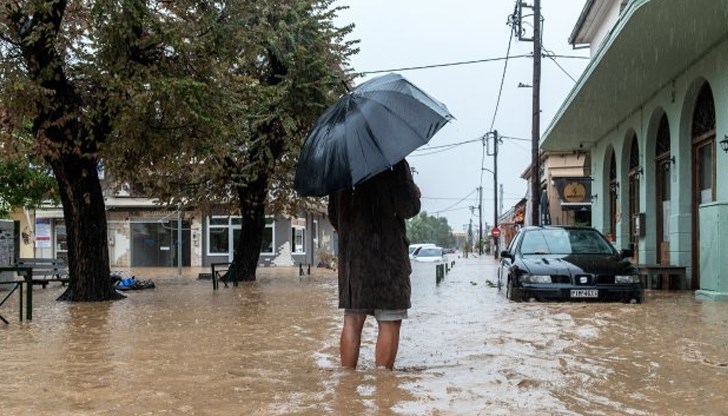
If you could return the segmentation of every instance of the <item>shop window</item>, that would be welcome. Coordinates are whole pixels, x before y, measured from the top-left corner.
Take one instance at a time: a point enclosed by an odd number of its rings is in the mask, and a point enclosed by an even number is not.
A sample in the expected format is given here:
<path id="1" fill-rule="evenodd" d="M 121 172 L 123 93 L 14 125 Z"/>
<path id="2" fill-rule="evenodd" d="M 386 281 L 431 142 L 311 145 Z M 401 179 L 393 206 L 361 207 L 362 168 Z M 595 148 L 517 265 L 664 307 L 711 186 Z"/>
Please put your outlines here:
<path id="1" fill-rule="evenodd" d="M 265 225 L 261 242 L 261 254 L 274 254 L 274 219 L 271 217 L 267 217 L 265 220 Z"/>
<path id="2" fill-rule="evenodd" d="M 208 217 L 208 254 L 214 255 L 217 254 L 228 254 L 230 251 L 230 217 Z"/>
<path id="3" fill-rule="evenodd" d="M 225 216 L 208 217 L 208 255 L 224 255 L 233 252 L 241 235 L 241 229 L 242 219 L 238 216 L 231 217 Z M 275 222 L 273 217 L 266 217 L 265 222 L 265 227 L 263 231 L 261 242 L 261 254 L 275 254 L 274 225 Z"/>
<path id="4" fill-rule="evenodd" d="M 292 218 L 291 236 L 291 240 L 292 252 L 295 254 L 304 254 L 306 249 L 305 244 L 305 238 L 306 228 L 305 226 L 306 220 L 302 218 Z"/>

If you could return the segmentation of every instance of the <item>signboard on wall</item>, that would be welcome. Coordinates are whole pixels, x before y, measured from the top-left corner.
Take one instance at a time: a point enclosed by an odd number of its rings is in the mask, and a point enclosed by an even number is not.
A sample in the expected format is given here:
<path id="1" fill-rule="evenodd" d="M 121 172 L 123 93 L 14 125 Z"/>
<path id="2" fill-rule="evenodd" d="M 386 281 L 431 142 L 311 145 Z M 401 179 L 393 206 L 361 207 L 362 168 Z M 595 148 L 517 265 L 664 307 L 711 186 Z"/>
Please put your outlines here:
<path id="1" fill-rule="evenodd" d="M 51 248 L 51 218 L 36 218 L 35 227 L 35 235 L 36 233 L 35 242 L 35 248 Z"/>
<path id="2" fill-rule="evenodd" d="M 554 178 L 554 183 L 559 195 L 562 207 L 562 209 L 580 209 L 591 206 L 591 177 L 569 177 L 567 178 Z"/>

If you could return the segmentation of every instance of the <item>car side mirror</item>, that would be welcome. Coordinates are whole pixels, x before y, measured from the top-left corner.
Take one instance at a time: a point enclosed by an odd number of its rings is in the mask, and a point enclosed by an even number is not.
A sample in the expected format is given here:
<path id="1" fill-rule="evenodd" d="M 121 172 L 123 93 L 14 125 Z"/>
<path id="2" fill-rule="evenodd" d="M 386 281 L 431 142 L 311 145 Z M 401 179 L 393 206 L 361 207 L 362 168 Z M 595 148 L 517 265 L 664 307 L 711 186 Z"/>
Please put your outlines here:
<path id="1" fill-rule="evenodd" d="M 513 259 L 513 257 L 509 251 L 505 250 L 502 250 L 500 254 L 501 258 L 504 258 Z"/>
<path id="2" fill-rule="evenodd" d="M 634 256 L 634 251 L 631 249 L 623 249 L 619 251 L 619 256 L 622 258 L 630 258 Z"/>

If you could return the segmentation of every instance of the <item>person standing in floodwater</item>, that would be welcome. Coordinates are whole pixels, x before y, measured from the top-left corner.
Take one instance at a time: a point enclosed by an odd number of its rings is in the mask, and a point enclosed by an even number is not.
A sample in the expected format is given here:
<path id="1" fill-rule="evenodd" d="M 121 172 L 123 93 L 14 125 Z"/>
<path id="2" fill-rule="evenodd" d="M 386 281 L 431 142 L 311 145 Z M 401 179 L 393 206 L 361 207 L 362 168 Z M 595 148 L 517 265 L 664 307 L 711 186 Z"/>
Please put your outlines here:
<path id="1" fill-rule="evenodd" d="M 408 254 L 409 241 L 406 235 L 405 220 L 418 214 L 420 210 L 420 192 L 413 180 L 408 163 L 403 159 L 391 168 L 350 189 L 339 191 L 329 196 L 329 219 L 339 235 L 338 271 L 339 308 L 344 309 L 344 322 L 340 343 L 341 365 L 345 368 L 356 369 L 358 361 L 363 327 L 368 314 L 374 316 L 378 324 L 378 332 L 375 353 L 375 363 L 378 368 L 393 369 L 398 350 L 401 324 L 410 306 L 411 285 L 410 280 L 411 266 Z"/>

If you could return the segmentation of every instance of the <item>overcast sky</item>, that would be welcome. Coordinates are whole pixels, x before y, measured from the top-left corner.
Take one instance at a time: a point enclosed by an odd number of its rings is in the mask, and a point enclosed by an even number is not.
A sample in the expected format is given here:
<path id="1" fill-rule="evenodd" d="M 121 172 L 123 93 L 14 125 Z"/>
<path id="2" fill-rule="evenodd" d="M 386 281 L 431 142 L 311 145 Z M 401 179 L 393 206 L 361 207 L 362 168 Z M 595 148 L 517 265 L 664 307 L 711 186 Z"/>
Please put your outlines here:
<path id="1" fill-rule="evenodd" d="M 422 209 L 432 215 L 445 216 L 454 231 L 462 231 L 471 219 L 476 233 L 478 225 L 478 199 L 476 190 L 481 184 L 482 143 L 478 142 L 460 145 L 446 151 L 427 150 L 428 146 L 433 147 L 479 139 L 493 127 L 502 136 L 506 136 L 499 148 L 498 169 L 498 182 L 503 184 L 503 211 L 507 210 L 526 195 L 527 185 L 520 175 L 527 169 L 531 159 L 531 127 L 532 89 L 518 87 L 519 83 L 532 84 L 533 59 L 529 58 L 515 58 L 509 60 L 497 113 L 496 106 L 504 68 L 504 60 L 472 64 L 403 71 L 398 68 L 434 65 L 506 57 L 511 31 L 506 22 L 514 8 L 515 0 L 340 0 L 337 4 L 351 7 L 339 15 L 339 24 L 355 23 L 353 38 L 360 39 L 360 53 L 352 58 L 351 64 L 356 71 L 363 72 L 393 69 L 445 104 L 456 119 L 433 137 L 429 144 L 406 158 L 416 171 L 414 178 L 422 191 Z M 586 59 L 556 58 L 557 65 L 552 59 L 542 58 L 541 105 L 541 134 L 545 130 L 575 83 L 588 63 Z M 543 44 L 546 49 L 560 55 L 588 57 L 588 50 L 574 50 L 568 43 L 568 38 L 584 5 L 584 0 L 543 0 L 541 4 L 543 19 Z M 482 176 L 483 225 L 492 224 L 494 216 L 493 191 L 493 176 L 485 170 Z M 513 38 L 509 56 L 533 53 L 533 44 Z M 486 157 L 483 167 L 493 170 L 493 157 Z M 357 84 L 381 74 L 370 74 L 357 80 Z M 530 35 L 532 28 L 526 25 Z"/>

